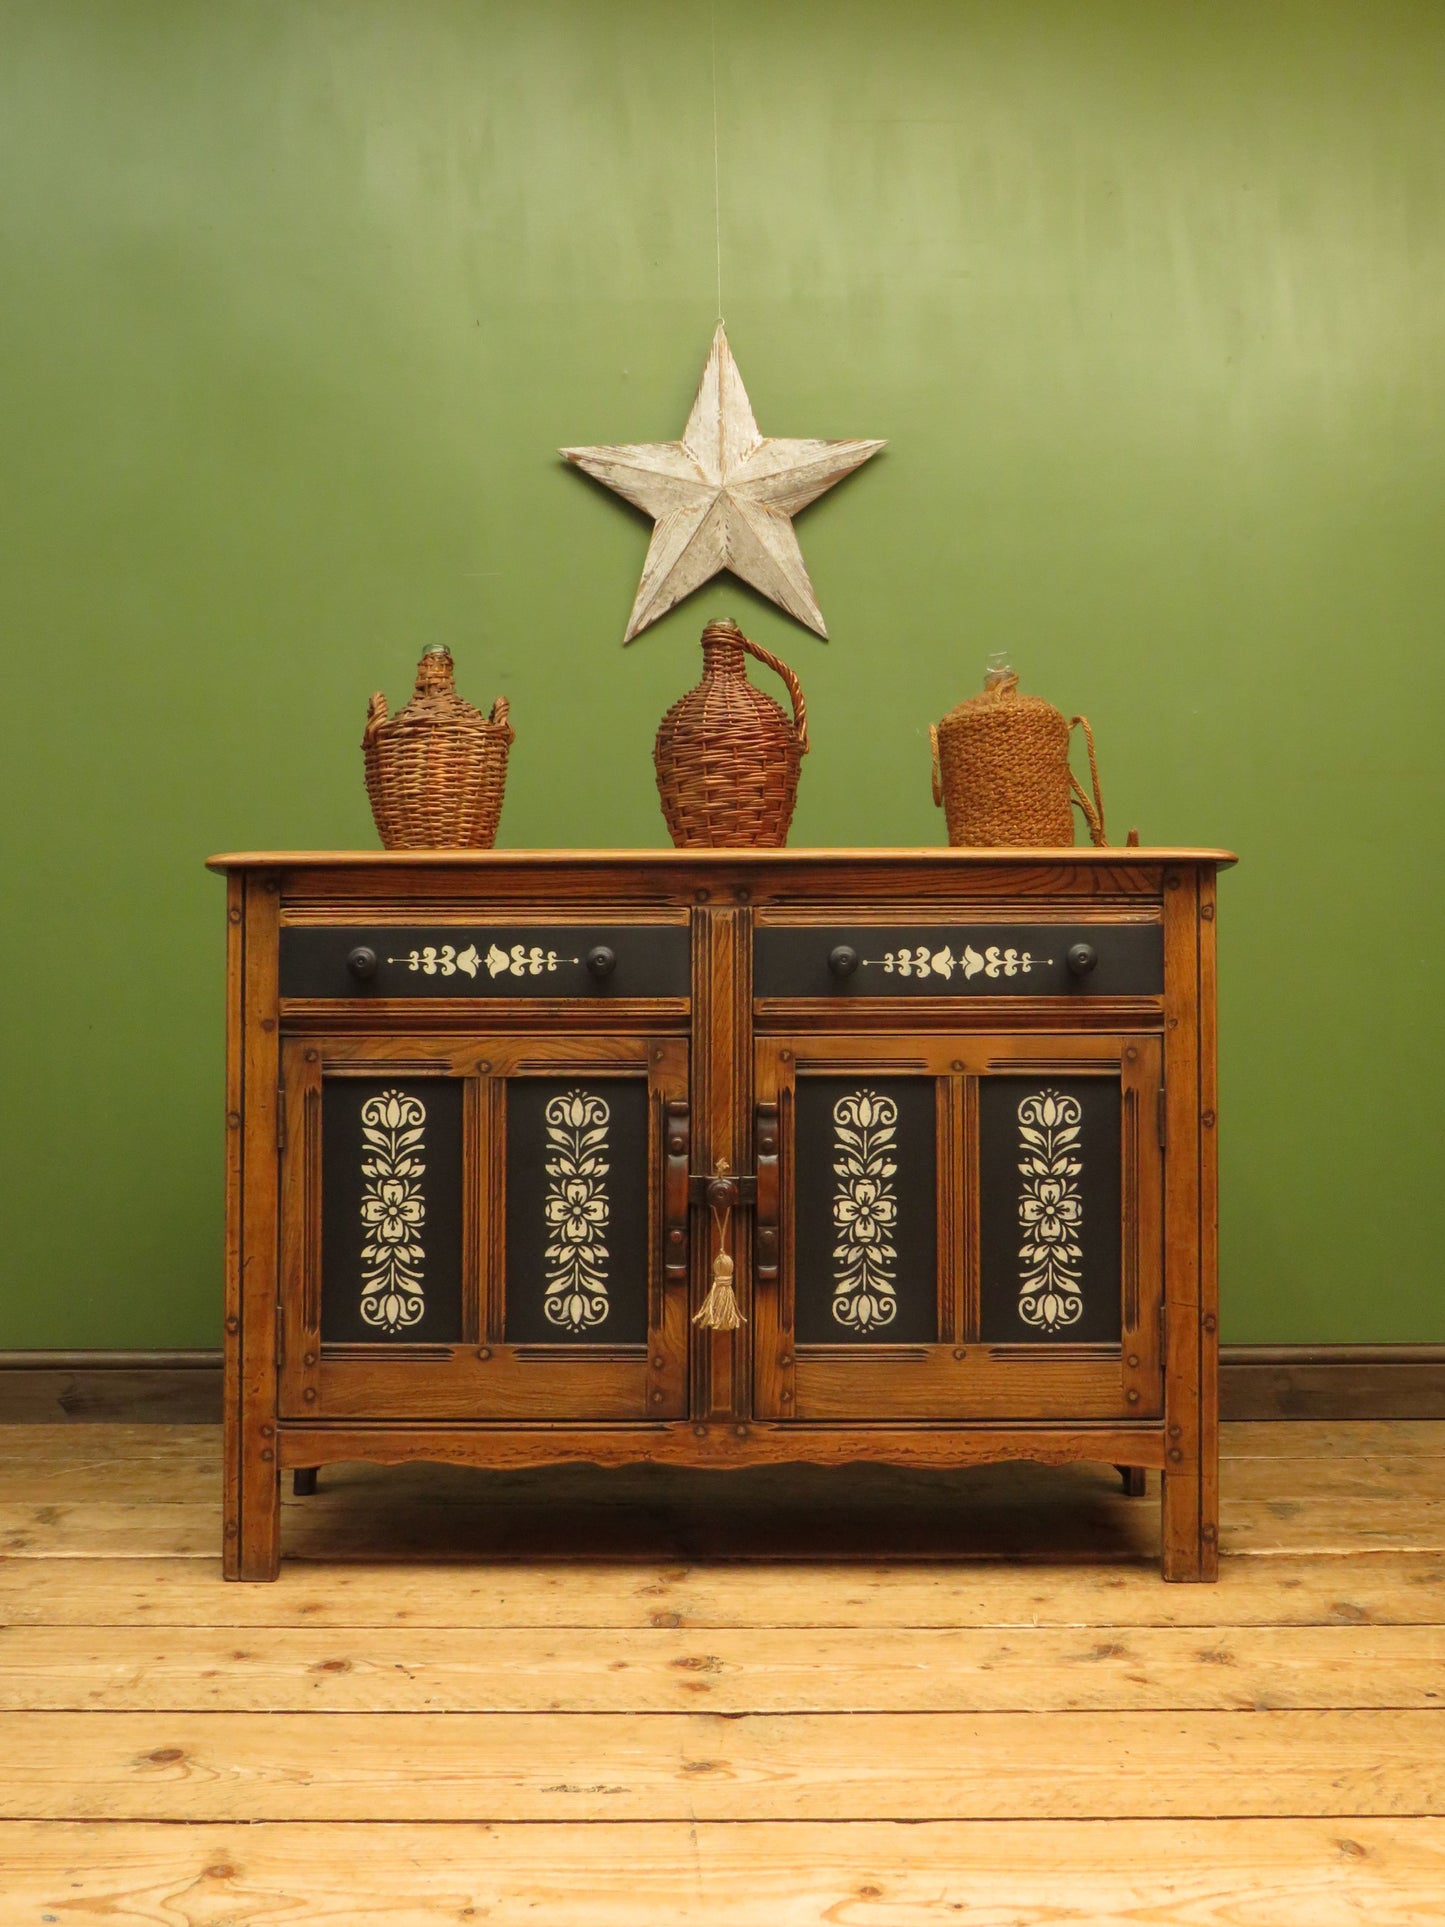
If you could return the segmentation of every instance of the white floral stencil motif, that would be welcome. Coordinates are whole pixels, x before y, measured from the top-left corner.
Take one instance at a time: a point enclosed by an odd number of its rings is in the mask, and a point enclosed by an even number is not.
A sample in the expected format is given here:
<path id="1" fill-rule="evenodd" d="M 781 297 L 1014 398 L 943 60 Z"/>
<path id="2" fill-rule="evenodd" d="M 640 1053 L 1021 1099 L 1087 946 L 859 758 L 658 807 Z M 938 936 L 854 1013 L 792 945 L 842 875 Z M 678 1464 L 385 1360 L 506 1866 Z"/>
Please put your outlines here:
<path id="1" fill-rule="evenodd" d="M 604 1181 L 609 1172 L 607 1139 L 611 1107 L 595 1093 L 572 1091 L 549 1100 L 544 1112 L 547 1140 L 545 1213 L 549 1240 L 545 1252 L 545 1315 L 550 1323 L 576 1331 L 602 1324 L 609 1312 L 606 1235 L 611 1211 Z"/>
<path id="2" fill-rule="evenodd" d="M 425 1108 L 418 1099 L 395 1090 L 365 1100 L 361 1112 L 363 1144 L 361 1217 L 363 1223 L 361 1315 L 366 1322 L 393 1334 L 418 1323 L 424 1314 L 423 1270 L 425 1253 L 419 1237 L 425 1222 L 425 1206 L 419 1182 L 426 1168 L 422 1160 Z"/>
<path id="3" fill-rule="evenodd" d="M 1074 1323 L 1082 1316 L 1082 1203 L 1076 1181 L 1083 1170 L 1080 1157 L 1081 1105 L 1075 1097 L 1046 1090 L 1027 1096 L 1018 1106 L 1022 1185 L 1019 1206 L 1021 1271 L 1019 1313 L 1025 1323 L 1051 1333 Z"/>
<path id="4" fill-rule="evenodd" d="M 833 1215 L 835 1228 L 833 1317 L 840 1325 L 864 1332 L 889 1324 L 896 1314 L 895 1273 L 897 1254 L 893 1241 L 898 1214 L 895 1195 L 897 1106 L 892 1098 L 861 1089 L 839 1099 L 833 1109 L 835 1147 L 834 1172 L 839 1181 L 834 1196 Z"/>

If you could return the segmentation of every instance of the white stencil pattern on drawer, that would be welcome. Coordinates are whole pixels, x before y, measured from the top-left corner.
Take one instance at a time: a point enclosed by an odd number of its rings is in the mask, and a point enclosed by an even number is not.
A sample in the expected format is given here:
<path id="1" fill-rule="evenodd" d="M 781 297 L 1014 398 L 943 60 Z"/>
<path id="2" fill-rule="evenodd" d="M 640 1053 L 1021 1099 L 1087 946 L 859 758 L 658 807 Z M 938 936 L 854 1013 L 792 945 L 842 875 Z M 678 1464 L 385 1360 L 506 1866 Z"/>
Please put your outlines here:
<path id="1" fill-rule="evenodd" d="M 1025 949 L 987 945 L 982 953 L 966 940 L 962 954 L 956 958 L 948 945 L 932 953 L 926 944 L 916 943 L 888 951 L 883 958 L 863 958 L 863 968 L 881 967 L 886 974 L 923 979 L 938 977 L 948 981 L 957 972 L 960 980 L 970 980 L 981 974 L 991 979 L 1031 974 L 1035 968 L 1055 962 Z"/>
<path id="2" fill-rule="evenodd" d="M 550 1323 L 575 1331 L 599 1325 L 608 1316 L 607 1245 L 610 1205 L 605 1181 L 609 1173 L 608 1150 L 609 1104 L 597 1094 L 576 1090 L 550 1099 L 544 1111 L 547 1139 L 545 1212 L 549 1239 L 545 1252 L 545 1314 Z"/>
<path id="3" fill-rule="evenodd" d="M 361 1215 L 364 1228 L 361 1310 L 365 1322 L 393 1334 L 419 1323 L 425 1309 L 423 1274 L 425 1251 L 419 1238 L 425 1223 L 425 1205 L 422 1191 L 425 1109 L 419 1099 L 394 1090 L 364 1100 L 361 1111 L 363 1150 Z"/>
<path id="4" fill-rule="evenodd" d="M 1051 1332 L 1071 1325 L 1082 1316 L 1082 1202 L 1077 1181 L 1082 1172 L 1081 1145 L 1082 1109 L 1076 1097 L 1043 1089 L 1021 1100 L 1018 1109 L 1022 1184 L 1019 1205 L 1021 1271 L 1019 1313 L 1025 1324 Z"/>
<path id="5" fill-rule="evenodd" d="M 505 950 L 493 941 L 484 957 L 473 942 L 461 951 L 451 944 L 431 945 L 411 949 L 404 957 L 386 957 L 387 964 L 405 964 L 410 972 L 449 977 L 459 972 L 474 980 L 483 966 L 492 979 L 506 974 L 516 978 L 555 973 L 561 965 L 579 965 L 581 958 L 561 956 L 554 950 L 516 944 Z"/>
<path id="6" fill-rule="evenodd" d="M 833 1206 L 835 1232 L 833 1316 L 838 1323 L 853 1330 L 865 1331 L 891 1323 L 898 1309 L 895 1290 L 897 1205 L 893 1182 L 897 1172 L 897 1106 L 892 1098 L 864 1089 L 841 1097 L 834 1106 L 834 1173 L 838 1180 Z"/>

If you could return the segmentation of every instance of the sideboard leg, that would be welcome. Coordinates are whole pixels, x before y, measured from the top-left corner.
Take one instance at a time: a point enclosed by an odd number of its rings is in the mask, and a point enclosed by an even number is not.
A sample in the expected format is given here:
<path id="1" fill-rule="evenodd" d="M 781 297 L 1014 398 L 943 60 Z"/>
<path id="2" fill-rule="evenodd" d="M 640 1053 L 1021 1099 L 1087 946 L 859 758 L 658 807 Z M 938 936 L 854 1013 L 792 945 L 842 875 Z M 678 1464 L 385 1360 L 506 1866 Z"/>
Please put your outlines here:
<path id="1" fill-rule="evenodd" d="M 1121 1476 L 1125 1495 L 1132 1498 L 1145 1496 L 1147 1489 L 1147 1475 L 1145 1467 L 1121 1465 L 1116 1467 Z"/>
<path id="2" fill-rule="evenodd" d="M 236 1572 L 226 1575 L 243 1581 L 268 1582 L 277 1579 L 280 1562 L 280 1471 L 272 1464 L 255 1467 L 253 1475 L 245 1480 L 241 1511 L 242 1531 Z"/>
<path id="3" fill-rule="evenodd" d="M 242 1363 L 238 1351 L 228 1352 L 225 1392 L 226 1408 L 223 1454 L 223 1576 L 230 1581 L 270 1581 L 278 1577 L 280 1553 L 280 1473 L 275 1402 L 245 1399 Z"/>
<path id="4" fill-rule="evenodd" d="M 296 1467 L 293 1473 L 293 1495 L 297 1497 L 313 1496 L 316 1492 L 318 1487 L 318 1467 Z"/>
<path id="5" fill-rule="evenodd" d="M 1161 1544 L 1162 1577 L 1169 1582 L 1208 1582 L 1217 1579 L 1217 1528 L 1201 1516 L 1201 1482 L 1193 1467 L 1177 1471 L 1165 1470 L 1162 1477 Z"/>

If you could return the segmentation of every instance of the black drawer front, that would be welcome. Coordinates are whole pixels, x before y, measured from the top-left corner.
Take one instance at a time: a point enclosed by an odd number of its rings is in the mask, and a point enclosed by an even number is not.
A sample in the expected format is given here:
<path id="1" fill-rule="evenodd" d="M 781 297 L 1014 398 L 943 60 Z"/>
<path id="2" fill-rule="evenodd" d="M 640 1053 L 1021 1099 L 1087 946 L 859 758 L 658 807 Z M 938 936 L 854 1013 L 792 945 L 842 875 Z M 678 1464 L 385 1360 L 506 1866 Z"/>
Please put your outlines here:
<path id="1" fill-rule="evenodd" d="M 754 995 L 762 999 L 809 997 L 1073 997 L 1162 995 L 1163 986 L 1162 927 L 1155 925 L 900 924 L 896 926 L 824 926 L 762 927 L 755 932 Z"/>
<path id="2" fill-rule="evenodd" d="M 281 997 L 315 999 L 398 998 L 463 998 L 493 1000 L 552 998 L 687 998 L 690 994 L 690 931 L 684 926 L 595 925 L 531 926 L 481 924 L 462 926 L 284 928 L 280 934 L 279 984 Z"/>

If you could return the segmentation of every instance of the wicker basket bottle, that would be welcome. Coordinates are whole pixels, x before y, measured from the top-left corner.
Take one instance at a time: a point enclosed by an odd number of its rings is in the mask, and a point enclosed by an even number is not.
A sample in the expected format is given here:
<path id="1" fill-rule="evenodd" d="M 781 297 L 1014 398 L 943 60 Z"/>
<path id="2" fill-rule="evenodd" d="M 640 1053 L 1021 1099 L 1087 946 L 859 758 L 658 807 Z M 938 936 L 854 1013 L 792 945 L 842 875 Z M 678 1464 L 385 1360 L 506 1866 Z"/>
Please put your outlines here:
<path id="1" fill-rule="evenodd" d="M 710 622 L 701 634 L 705 668 L 701 682 L 669 709 L 657 731 L 654 755 L 661 806 L 676 847 L 771 848 L 785 845 L 795 805 L 801 759 L 808 749 L 805 699 L 796 676 L 785 663 L 749 639 L 729 619 Z M 745 672 L 748 653 L 775 671 L 788 688 L 793 714 L 791 722 L 779 704 L 752 685 Z"/>
<path id="2" fill-rule="evenodd" d="M 1071 803 L 1079 805 L 1095 845 L 1105 844 L 1104 815 L 1092 734 L 1086 717 L 1069 719 L 1043 699 L 1021 693 L 1015 671 L 991 667 L 984 692 L 956 706 L 930 733 L 933 753 L 933 798 L 945 808 L 950 845 L 957 847 L 1068 846 L 1075 842 Z M 1093 792 L 1092 803 L 1069 767 L 1070 735 L 1075 725 L 1082 726 L 1087 744 Z"/>
<path id="3" fill-rule="evenodd" d="M 506 698 L 498 697 L 488 718 L 455 694 L 451 653 L 437 644 L 421 655 L 412 700 L 390 717 L 383 693 L 371 696 L 363 742 L 366 784 L 378 833 L 386 849 L 489 848 L 494 844 L 503 800 L 509 749 L 514 739 Z"/>

